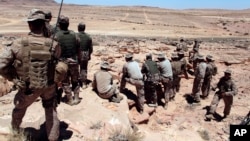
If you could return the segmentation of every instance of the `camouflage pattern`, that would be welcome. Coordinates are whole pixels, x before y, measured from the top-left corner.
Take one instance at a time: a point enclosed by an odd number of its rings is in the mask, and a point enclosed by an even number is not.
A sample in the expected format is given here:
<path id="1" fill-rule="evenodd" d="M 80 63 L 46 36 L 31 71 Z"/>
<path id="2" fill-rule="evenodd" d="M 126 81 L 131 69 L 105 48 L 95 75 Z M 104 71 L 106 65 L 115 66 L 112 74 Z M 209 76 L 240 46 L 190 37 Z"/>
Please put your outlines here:
<path id="1" fill-rule="evenodd" d="M 145 98 L 147 102 L 148 103 L 157 104 L 157 95 L 156 88 L 158 84 L 159 86 L 160 80 L 160 76 L 159 71 L 157 65 L 157 63 L 151 59 L 149 59 L 145 61 L 145 62 L 142 66 L 141 72 L 146 75 L 146 79 L 144 79 L 144 84 L 149 87 L 145 87 Z"/>
<path id="2" fill-rule="evenodd" d="M 195 78 L 193 83 L 192 94 L 193 97 L 196 102 L 200 102 L 200 98 L 202 83 L 203 85 L 206 69 L 206 63 L 204 62 L 200 62 L 197 67 L 195 71 Z"/>
<path id="3" fill-rule="evenodd" d="M 232 78 L 227 79 L 224 75 L 219 81 L 217 85 L 218 90 L 219 89 L 215 94 L 211 103 L 210 107 L 209 114 L 214 114 L 218 105 L 220 100 L 223 99 L 225 104 L 224 112 L 224 116 L 226 116 L 230 114 L 230 112 L 233 102 L 233 96 L 235 96 L 236 95 L 238 91 L 236 86 Z"/>
<path id="4" fill-rule="evenodd" d="M 18 91 L 14 99 L 14 104 L 15 106 L 12 113 L 12 118 L 11 125 L 14 130 L 19 130 L 24 116 L 28 107 L 34 102 L 35 102 L 38 97 L 41 97 L 44 109 L 45 109 L 46 129 L 49 140 L 57 140 L 59 136 L 59 121 L 57 115 L 56 108 L 57 104 L 56 97 L 56 86 L 53 81 L 53 76 L 47 74 L 55 72 L 48 71 L 43 75 L 48 76 L 47 80 L 51 82 L 41 88 L 33 87 L 34 88 L 29 87 L 30 81 L 29 68 L 27 63 L 30 61 L 28 57 L 24 57 L 29 54 L 31 57 L 36 57 L 47 58 L 48 57 L 43 56 L 43 51 L 41 51 L 41 55 L 37 54 L 33 56 L 32 49 L 30 51 L 23 49 L 24 47 L 23 39 L 15 41 L 12 46 L 0 53 L 1 56 L 0 61 L 1 62 L 0 69 L 0 73 L 5 72 L 1 69 L 11 67 L 15 73 L 9 71 L 4 73 L 8 73 L 14 77 L 12 80 L 18 88 Z M 37 42 L 43 43 L 47 39 L 42 36 L 40 36 L 30 33 L 28 37 L 24 37 L 33 40 L 28 43 Z M 57 46 L 57 42 L 54 42 L 55 46 Z M 41 62 L 36 61 L 38 65 Z M 46 66 L 48 67 L 54 67 L 52 66 Z M 50 48 L 47 46 L 48 50 Z M 34 62 L 36 60 L 33 60 L 33 64 Z M 54 70 L 53 68 L 49 69 Z M 27 46 L 29 45 L 31 44 L 27 44 Z M 55 48 L 55 52 L 57 51 Z M 38 47 L 40 46 L 35 46 Z"/>
<path id="5" fill-rule="evenodd" d="M 92 40 L 90 36 L 83 31 L 80 31 L 77 35 L 80 41 L 79 40 L 80 46 L 80 51 L 81 51 L 79 60 L 80 64 L 80 80 L 82 84 L 80 85 L 85 85 L 86 87 L 87 83 L 87 79 L 88 65 L 89 60 L 91 60 L 91 55 L 93 51 L 93 49 Z"/>

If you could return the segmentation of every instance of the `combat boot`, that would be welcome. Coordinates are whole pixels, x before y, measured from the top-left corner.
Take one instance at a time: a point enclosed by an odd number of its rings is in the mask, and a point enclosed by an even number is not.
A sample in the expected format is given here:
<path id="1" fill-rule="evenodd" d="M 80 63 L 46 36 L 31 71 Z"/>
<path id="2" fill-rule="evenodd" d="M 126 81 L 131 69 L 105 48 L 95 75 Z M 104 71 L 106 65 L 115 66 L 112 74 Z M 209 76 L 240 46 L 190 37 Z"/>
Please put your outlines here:
<path id="1" fill-rule="evenodd" d="M 79 93 L 75 93 L 77 94 L 74 94 L 74 99 L 73 103 L 76 105 L 80 103 L 81 101 L 79 97 Z"/>
<path id="2" fill-rule="evenodd" d="M 66 100 L 65 103 L 72 106 L 73 105 L 74 105 L 73 97 L 71 95 L 67 94 L 66 96 Z"/>

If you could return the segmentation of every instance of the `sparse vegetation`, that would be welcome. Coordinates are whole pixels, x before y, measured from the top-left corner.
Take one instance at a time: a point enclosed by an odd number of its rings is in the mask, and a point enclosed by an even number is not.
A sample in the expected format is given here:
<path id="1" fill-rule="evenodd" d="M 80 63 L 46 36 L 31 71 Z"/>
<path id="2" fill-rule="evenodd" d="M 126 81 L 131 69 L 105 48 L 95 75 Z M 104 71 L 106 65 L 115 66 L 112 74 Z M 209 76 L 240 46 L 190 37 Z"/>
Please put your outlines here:
<path id="1" fill-rule="evenodd" d="M 99 121 L 95 123 L 93 123 L 90 127 L 90 129 L 101 129 L 102 125 L 102 123 L 103 122 Z"/>
<path id="2" fill-rule="evenodd" d="M 135 132 L 131 129 L 130 128 L 128 129 L 124 129 L 120 127 L 117 127 L 115 128 L 110 131 L 110 135 L 109 136 L 108 141 L 143 141 L 144 135 L 139 132 Z"/>

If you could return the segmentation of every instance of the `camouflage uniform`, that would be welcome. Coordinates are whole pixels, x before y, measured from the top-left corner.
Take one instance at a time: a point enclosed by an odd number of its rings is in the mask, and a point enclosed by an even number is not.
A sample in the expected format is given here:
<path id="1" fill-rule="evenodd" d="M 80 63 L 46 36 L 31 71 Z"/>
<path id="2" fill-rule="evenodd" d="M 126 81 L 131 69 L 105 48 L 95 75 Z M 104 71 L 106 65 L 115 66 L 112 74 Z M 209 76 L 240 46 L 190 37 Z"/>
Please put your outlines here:
<path id="1" fill-rule="evenodd" d="M 172 85 L 173 93 L 170 97 L 170 99 L 174 99 L 174 98 L 176 94 L 176 92 L 178 92 L 180 88 L 180 83 L 181 79 L 180 75 L 182 74 L 182 68 L 183 62 L 179 61 L 179 59 L 177 55 L 178 54 L 172 54 L 171 59 L 172 59 L 171 63 L 173 74 L 173 83 Z"/>
<path id="2" fill-rule="evenodd" d="M 60 43 L 61 49 L 62 50 L 60 60 L 67 64 L 68 66 L 68 72 L 66 78 L 62 82 L 62 86 L 64 91 L 66 95 L 66 102 L 70 105 L 78 104 L 80 101 L 79 96 L 80 88 L 78 80 L 79 76 L 79 67 L 77 59 L 79 54 L 79 41 L 74 31 L 68 30 L 69 21 L 68 17 L 61 16 L 59 20 L 59 25 L 61 30 L 56 33 L 55 38 Z M 72 90 L 74 94 L 74 98 L 73 100 L 72 94 Z M 72 85 L 72 89 L 71 87 L 70 85 Z"/>
<path id="3" fill-rule="evenodd" d="M 157 106 L 157 93 L 156 89 L 159 84 L 160 78 L 159 70 L 158 69 L 157 64 L 156 62 L 152 60 L 152 56 L 151 54 L 147 54 L 145 63 L 143 63 L 142 67 L 141 72 L 146 75 L 146 80 L 144 82 L 147 87 L 145 87 L 145 97 L 147 101 L 148 104 L 149 102 L 149 106 Z"/>
<path id="4" fill-rule="evenodd" d="M 181 51 L 181 50 L 185 52 L 189 51 L 188 50 L 188 47 L 183 38 L 181 38 L 179 44 L 177 46 L 177 51 Z"/>
<path id="5" fill-rule="evenodd" d="M 214 63 L 212 59 L 212 57 L 213 56 L 209 55 L 205 58 L 207 59 L 207 64 L 206 73 L 204 79 L 204 81 L 202 85 L 202 97 L 205 98 L 209 95 L 210 91 L 210 87 L 213 74 L 214 75 L 216 75 L 217 71 L 217 68 Z"/>
<path id="6" fill-rule="evenodd" d="M 167 109 L 169 100 L 171 95 L 172 95 L 173 92 L 172 89 L 173 74 L 171 64 L 169 60 L 165 58 L 165 55 L 163 54 L 159 54 L 158 58 L 159 62 L 158 64 L 158 68 L 160 72 L 162 85 L 164 86 L 164 93 L 165 103 L 164 108 Z"/>
<path id="7" fill-rule="evenodd" d="M 51 11 L 47 11 L 45 12 L 45 16 L 46 22 L 45 23 L 47 31 L 47 33 L 46 37 L 51 37 L 53 33 L 53 27 L 50 23 L 50 22 L 52 18 L 52 16 Z"/>
<path id="8" fill-rule="evenodd" d="M 219 89 L 215 94 L 211 103 L 209 111 L 207 116 L 206 117 L 211 119 L 213 117 L 211 117 L 215 112 L 221 98 L 222 99 L 223 99 L 225 104 L 224 113 L 224 118 L 226 118 L 230 113 L 231 108 L 233 103 L 233 95 L 234 97 L 237 93 L 237 89 L 235 84 L 231 77 L 231 70 L 227 70 L 226 69 L 225 74 L 222 78 L 221 77 L 217 85 L 218 90 Z"/>
<path id="9" fill-rule="evenodd" d="M 0 74 L 7 77 L 8 79 L 12 79 L 18 89 L 18 91 L 14 99 L 14 104 L 15 106 L 12 112 L 12 119 L 11 124 L 13 129 L 20 132 L 20 125 L 28 107 L 39 97 L 41 97 L 43 106 L 45 110 L 46 128 L 47 134 L 49 141 L 56 141 L 59 136 L 59 121 L 56 109 L 57 105 L 56 96 L 56 87 L 53 76 L 55 72 L 55 65 L 51 59 L 51 55 L 55 58 L 59 57 L 60 54 L 57 54 L 57 42 L 54 42 L 54 46 L 52 46 L 55 51 L 54 55 L 49 51 L 52 43 L 51 39 L 45 38 L 45 34 L 42 35 L 42 19 L 44 23 L 45 21 L 44 13 L 40 10 L 34 8 L 30 13 L 27 19 L 28 23 L 32 25 L 31 31 L 28 36 L 24 36 L 20 39 L 15 41 L 12 47 L 7 48 L 0 52 L 1 57 L 0 60 Z M 35 27 L 36 31 L 40 30 L 41 34 L 36 34 L 32 32 Z M 6 76 L 11 76 L 11 78 Z"/>
<path id="10" fill-rule="evenodd" d="M 141 70 L 138 63 L 135 61 L 131 59 L 133 58 L 132 54 L 126 54 L 125 58 L 127 63 L 125 64 L 124 65 L 122 71 L 123 74 L 122 75 L 120 87 L 120 92 L 124 92 L 126 84 L 126 82 L 127 82 L 135 86 L 136 87 L 138 102 L 138 106 L 140 113 L 143 113 L 144 99 L 145 101 L 144 92 L 144 87 L 143 76 L 141 72 Z"/>
<path id="11" fill-rule="evenodd" d="M 79 60 L 80 64 L 80 75 L 81 85 L 84 89 L 87 85 L 87 77 L 88 63 L 90 59 L 91 61 L 91 55 L 93 51 L 92 39 L 91 38 L 88 34 L 84 32 L 85 30 L 85 24 L 81 23 L 79 23 L 78 28 L 79 33 L 77 34 L 79 38 L 80 42 L 80 48 L 81 52 Z"/>
<path id="12" fill-rule="evenodd" d="M 199 62 L 196 69 L 195 70 L 195 78 L 193 83 L 192 94 L 193 97 L 195 102 L 200 102 L 200 98 L 202 83 L 203 85 L 206 69 L 206 63 L 205 63 L 202 55 L 199 55 L 198 58 Z"/>

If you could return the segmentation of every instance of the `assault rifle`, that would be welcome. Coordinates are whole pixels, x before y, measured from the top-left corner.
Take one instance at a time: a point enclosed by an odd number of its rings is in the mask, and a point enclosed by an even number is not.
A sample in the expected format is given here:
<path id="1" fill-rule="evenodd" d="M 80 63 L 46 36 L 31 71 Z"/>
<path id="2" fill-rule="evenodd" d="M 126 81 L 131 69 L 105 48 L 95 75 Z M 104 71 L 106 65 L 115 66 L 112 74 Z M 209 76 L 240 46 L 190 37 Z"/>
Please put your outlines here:
<path id="1" fill-rule="evenodd" d="M 250 125 L 250 110 L 248 113 L 243 119 L 240 124 L 241 125 Z"/>

